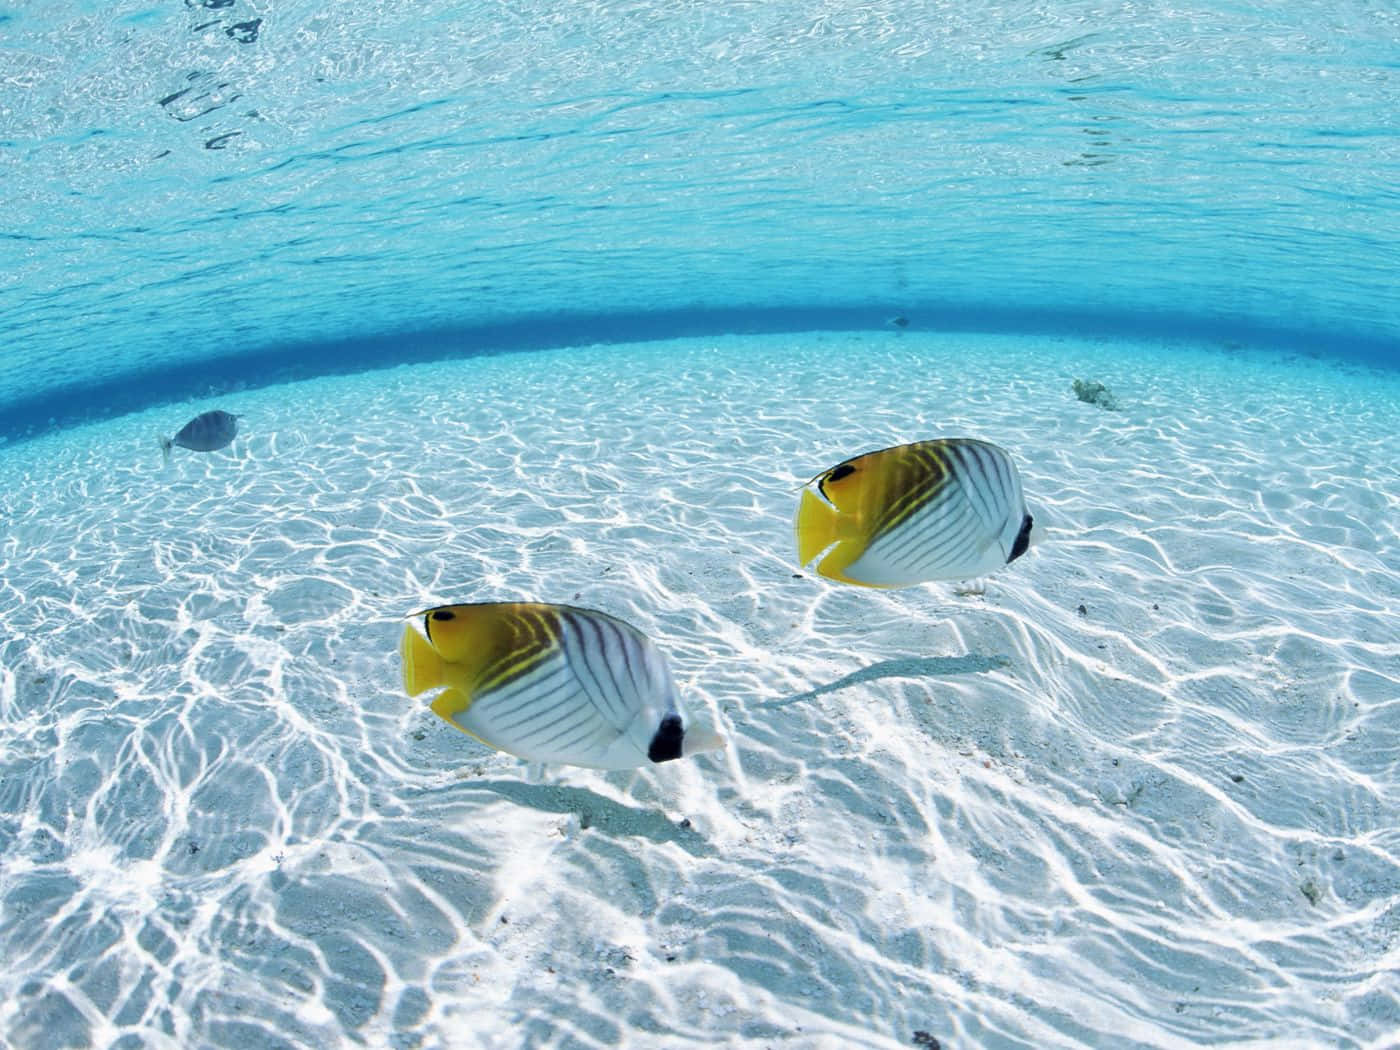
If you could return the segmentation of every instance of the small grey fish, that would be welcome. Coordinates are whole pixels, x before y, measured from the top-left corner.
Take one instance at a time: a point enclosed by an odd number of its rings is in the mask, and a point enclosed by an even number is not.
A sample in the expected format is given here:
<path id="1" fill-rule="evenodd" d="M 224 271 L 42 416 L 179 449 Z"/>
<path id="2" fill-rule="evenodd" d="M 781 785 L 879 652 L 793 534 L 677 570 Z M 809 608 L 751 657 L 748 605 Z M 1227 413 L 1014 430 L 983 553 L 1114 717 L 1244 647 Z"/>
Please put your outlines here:
<path id="1" fill-rule="evenodd" d="M 171 438 L 160 437 L 160 445 L 165 459 L 168 463 L 172 447 L 177 445 L 194 451 L 209 452 L 224 448 L 232 443 L 238 432 L 238 416 L 221 410 L 213 410 L 199 415 L 189 421 Z"/>

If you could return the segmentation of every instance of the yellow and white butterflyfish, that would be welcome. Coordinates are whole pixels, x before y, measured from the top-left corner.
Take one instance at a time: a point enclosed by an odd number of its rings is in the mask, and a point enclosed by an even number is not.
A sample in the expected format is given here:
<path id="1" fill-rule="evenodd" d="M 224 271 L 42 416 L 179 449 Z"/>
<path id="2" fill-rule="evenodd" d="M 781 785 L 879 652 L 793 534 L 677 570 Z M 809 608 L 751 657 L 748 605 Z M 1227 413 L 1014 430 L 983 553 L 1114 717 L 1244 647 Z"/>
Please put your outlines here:
<path id="1" fill-rule="evenodd" d="M 677 690 L 664 656 L 644 634 L 626 622 L 597 611 L 553 604 L 510 602 L 445 605 L 417 613 L 405 627 L 400 646 L 404 687 L 410 696 L 446 686 L 431 703 L 431 711 L 488 746 L 534 762 L 555 762 L 602 769 L 636 768 L 726 746 L 723 736 L 691 726 L 680 704 Z"/>
<path id="2" fill-rule="evenodd" d="M 991 573 L 1021 556 L 1031 544 L 1033 520 L 1024 503 L 1019 475 L 1009 453 L 996 445 L 974 439 L 950 438 L 921 441 L 858 455 L 822 472 L 803 489 L 794 527 L 799 560 L 805 567 L 820 557 L 815 570 L 828 579 L 867 587 L 898 588 L 934 581 L 971 579 Z"/>

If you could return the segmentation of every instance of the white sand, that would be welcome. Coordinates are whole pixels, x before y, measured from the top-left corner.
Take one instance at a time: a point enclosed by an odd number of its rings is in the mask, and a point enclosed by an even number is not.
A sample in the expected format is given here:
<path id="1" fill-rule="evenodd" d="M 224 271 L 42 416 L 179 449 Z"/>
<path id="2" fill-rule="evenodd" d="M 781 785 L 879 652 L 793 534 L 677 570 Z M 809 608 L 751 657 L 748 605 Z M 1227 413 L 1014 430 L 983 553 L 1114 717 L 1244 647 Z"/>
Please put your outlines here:
<path id="1" fill-rule="evenodd" d="M 908 1047 L 922 1031 L 948 1047 L 1393 1047 L 1400 1024 L 1400 374 L 1259 352 L 895 333 L 718 340 L 500 356 L 275 388 L 160 410 L 2 450 L 0 501 L 0 1038 L 16 1046 L 227 1047 Z M 691 709 L 722 723 L 731 751 L 631 773 L 530 769 L 457 733 L 399 690 L 396 646 L 403 615 L 432 603 L 511 598 L 574 602 L 628 618 L 668 653 Z M 793 565 L 791 519 L 801 481 L 854 452 L 941 434 L 983 436 L 1012 450 L 1050 541 L 966 596 L 947 585 L 877 593 L 828 584 Z M 208 406 L 246 415 L 236 456 L 185 454 L 163 469 L 155 438 Z M 1073 398 L 1075 376 L 1106 381 L 1124 407 L 1111 413 Z"/>

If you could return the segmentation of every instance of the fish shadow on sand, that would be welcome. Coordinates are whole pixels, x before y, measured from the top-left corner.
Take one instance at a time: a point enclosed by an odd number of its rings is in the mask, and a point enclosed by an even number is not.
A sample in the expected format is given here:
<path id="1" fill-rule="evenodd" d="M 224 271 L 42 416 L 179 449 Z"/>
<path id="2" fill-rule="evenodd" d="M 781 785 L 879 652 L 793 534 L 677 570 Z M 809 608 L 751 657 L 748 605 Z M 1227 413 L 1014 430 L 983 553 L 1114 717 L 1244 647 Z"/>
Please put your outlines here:
<path id="1" fill-rule="evenodd" d="M 853 672 L 835 681 L 800 694 L 767 703 L 761 706 L 772 707 L 810 701 L 825 694 L 859 684 L 884 678 L 908 678 L 941 677 L 964 674 L 983 673 L 1009 666 L 1011 660 L 1002 656 L 986 656 L 975 654 L 967 654 L 962 656 L 915 658 L 900 658 L 881 661 Z"/>
<path id="2" fill-rule="evenodd" d="M 685 821 L 677 823 L 658 810 L 627 806 L 588 789 L 561 785 L 537 784 L 508 780 L 472 781 L 470 789 L 487 791 L 522 806 L 545 812 L 578 815 L 581 828 L 592 828 L 611 836 L 629 836 L 643 838 L 659 843 L 672 842 L 693 856 L 712 856 L 714 851 L 707 841 Z"/>

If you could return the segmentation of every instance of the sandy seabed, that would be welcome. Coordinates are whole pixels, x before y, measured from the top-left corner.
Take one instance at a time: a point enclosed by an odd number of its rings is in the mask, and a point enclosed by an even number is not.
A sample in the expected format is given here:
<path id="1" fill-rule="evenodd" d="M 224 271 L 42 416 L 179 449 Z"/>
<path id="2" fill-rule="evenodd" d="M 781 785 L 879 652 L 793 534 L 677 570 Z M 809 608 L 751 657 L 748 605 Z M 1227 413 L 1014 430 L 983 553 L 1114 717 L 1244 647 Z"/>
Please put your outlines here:
<path id="1" fill-rule="evenodd" d="M 0 1042 L 29 1047 L 944 1047 L 1395 1047 L 1400 1015 L 1400 373 L 1256 350 L 1001 337 L 817 334 L 584 348 L 468 359 L 262 389 L 160 409 L 0 450 Z M 691 712 L 726 731 L 729 751 L 632 772 L 529 767 L 457 733 L 400 690 L 396 646 L 404 615 L 434 603 L 501 599 L 567 601 L 627 618 L 667 653 Z M 909 440 L 961 434 L 1010 449 L 1048 540 L 972 594 L 946 584 L 886 593 L 833 585 L 796 566 L 790 524 L 802 482 L 848 455 Z M 180 453 L 163 467 L 156 438 L 212 406 L 245 415 L 233 453 Z M 1116 412 L 1075 400 L 1074 377 L 1106 381 L 1122 404 Z"/>

